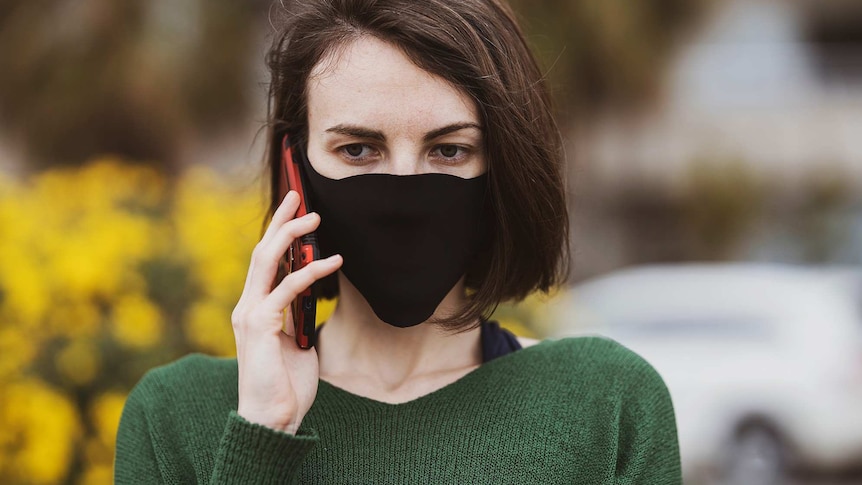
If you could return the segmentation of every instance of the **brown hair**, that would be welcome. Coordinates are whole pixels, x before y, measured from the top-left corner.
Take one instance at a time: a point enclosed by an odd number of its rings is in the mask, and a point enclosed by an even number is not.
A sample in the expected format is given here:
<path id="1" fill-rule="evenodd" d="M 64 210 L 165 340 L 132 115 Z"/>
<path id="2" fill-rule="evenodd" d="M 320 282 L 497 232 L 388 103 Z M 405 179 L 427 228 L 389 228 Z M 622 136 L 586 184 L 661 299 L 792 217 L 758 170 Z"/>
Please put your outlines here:
<path id="1" fill-rule="evenodd" d="M 282 2 L 283 20 L 267 59 L 271 74 L 268 114 L 268 161 L 271 174 L 272 196 L 268 219 L 279 205 L 280 143 L 286 133 L 295 144 L 307 140 L 306 84 L 310 73 L 321 59 L 360 36 L 370 35 L 400 48 L 417 66 L 444 79 L 465 92 L 476 102 L 483 127 L 489 180 L 488 222 L 486 226 L 485 246 L 466 273 L 466 286 L 471 290 L 468 305 L 459 313 L 438 323 L 457 330 L 473 325 L 478 317 L 488 317 L 501 301 L 522 299 L 535 290 L 546 291 L 565 280 L 568 268 L 568 220 L 563 179 L 561 144 L 545 82 L 509 7 L 500 0 L 298 0 Z M 337 279 L 332 276 L 318 283 L 323 298 L 337 295 Z"/>

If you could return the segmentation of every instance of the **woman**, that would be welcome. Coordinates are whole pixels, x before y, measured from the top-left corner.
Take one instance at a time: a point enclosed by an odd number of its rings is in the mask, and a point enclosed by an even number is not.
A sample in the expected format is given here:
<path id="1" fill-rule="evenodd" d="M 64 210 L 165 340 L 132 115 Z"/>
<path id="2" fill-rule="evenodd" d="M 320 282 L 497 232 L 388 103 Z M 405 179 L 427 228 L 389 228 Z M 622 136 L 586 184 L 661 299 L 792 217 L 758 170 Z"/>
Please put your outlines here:
<path id="1" fill-rule="evenodd" d="M 269 152 L 273 189 L 271 221 L 254 252 L 241 299 L 232 316 L 237 346 L 236 361 L 195 355 L 148 373 L 129 396 L 118 435 L 115 476 L 118 483 L 680 483 L 680 470 L 672 405 L 661 379 L 646 362 L 610 340 L 590 338 L 538 343 L 515 338 L 484 318 L 498 303 L 560 283 L 568 236 L 559 144 L 543 79 L 508 8 L 497 0 L 309 0 L 286 5 L 285 23 L 270 56 L 271 70 Z M 326 296 L 338 295 L 338 307 L 318 332 L 316 349 L 300 350 L 291 335 L 282 334 L 283 308 L 315 281 Z M 278 197 L 281 146 L 285 138 L 301 153 L 315 213 L 295 219 L 299 196 Z M 314 231 L 326 257 L 277 281 L 278 262 L 293 239 Z"/>

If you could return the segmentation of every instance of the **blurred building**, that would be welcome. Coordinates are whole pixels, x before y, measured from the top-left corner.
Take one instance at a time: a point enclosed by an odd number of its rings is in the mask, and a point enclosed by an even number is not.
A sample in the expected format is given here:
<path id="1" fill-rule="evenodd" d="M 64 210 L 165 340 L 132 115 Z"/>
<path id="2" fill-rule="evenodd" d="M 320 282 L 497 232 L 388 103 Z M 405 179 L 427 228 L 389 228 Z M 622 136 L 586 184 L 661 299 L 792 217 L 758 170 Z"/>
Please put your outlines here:
<path id="1" fill-rule="evenodd" d="M 667 75 L 667 90 L 651 112 L 635 116 L 607 115 L 578 135 L 573 150 L 577 163 L 572 176 L 576 199 L 586 206 L 576 210 L 575 237 L 577 274 L 586 276 L 630 263 L 695 259 L 755 259 L 862 262 L 862 105 L 862 2 L 799 0 L 735 0 L 715 3 L 713 14 L 683 41 Z M 710 203 L 715 206 L 692 211 L 690 206 Z M 723 222 L 731 234 L 719 234 Z"/>

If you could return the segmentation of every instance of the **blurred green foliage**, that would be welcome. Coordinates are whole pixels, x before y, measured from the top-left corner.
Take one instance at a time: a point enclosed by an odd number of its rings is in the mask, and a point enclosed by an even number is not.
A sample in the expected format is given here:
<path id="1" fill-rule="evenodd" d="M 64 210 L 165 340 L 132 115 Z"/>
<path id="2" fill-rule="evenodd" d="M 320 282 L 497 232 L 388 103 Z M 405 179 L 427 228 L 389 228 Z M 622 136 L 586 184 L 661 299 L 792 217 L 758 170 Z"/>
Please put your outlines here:
<path id="1" fill-rule="evenodd" d="M 263 90 L 254 91 L 255 75 L 264 65 L 259 39 L 270 31 L 270 8 L 278 8 L 278 2 L 263 0 L 2 0 L 0 6 L 0 121 L 6 130 L 22 142 L 34 167 L 79 163 L 106 152 L 173 168 L 183 141 L 193 133 L 213 133 L 246 122 L 250 108 L 264 106 Z M 710 0 L 516 0 L 512 2 L 522 17 L 529 38 L 547 69 L 565 121 L 585 118 L 593 110 L 609 106 L 634 106 L 654 96 L 660 86 L 662 69 L 676 36 Z"/>
<path id="2" fill-rule="evenodd" d="M 690 260 L 726 260 L 733 259 L 738 250 L 737 245 L 754 225 L 763 212 L 768 189 L 748 167 L 742 160 L 700 160 L 691 165 L 686 195 L 679 205 L 690 240 Z"/>
<path id="3" fill-rule="evenodd" d="M 264 57 L 251 55 L 264 2 L 224 0 L 122 0 L 3 0 L 0 5 L 0 117 L 5 131 L 22 140 L 33 164 L 37 167 L 59 163 L 76 164 L 107 152 L 135 159 L 170 165 L 181 143 L 191 130 L 214 131 L 241 120 L 253 101 L 249 96 L 249 75 Z"/>
<path id="4" fill-rule="evenodd" d="M 713 0 L 510 0 L 513 6 L 519 13 L 528 38 L 548 71 L 548 77 L 560 102 L 563 116 L 569 120 L 586 117 L 599 109 L 632 109 L 650 101 L 660 92 L 665 66 L 679 37 L 702 16 Z"/>
<path id="5" fill-rule="evenodd" d="M 854 192 L 851 176 L 839 170 L 814 170 L 808 177 L 809 190 L 803 193 L 798 216 L 792 226 L 792 232 L 796 238 L 802 242 L 801 260 L 810 263 L 829 263 L 841 252 L 841 248 L 853 244 L 852 233 L 852 226 L 843 214 L 858 196 Z"/>

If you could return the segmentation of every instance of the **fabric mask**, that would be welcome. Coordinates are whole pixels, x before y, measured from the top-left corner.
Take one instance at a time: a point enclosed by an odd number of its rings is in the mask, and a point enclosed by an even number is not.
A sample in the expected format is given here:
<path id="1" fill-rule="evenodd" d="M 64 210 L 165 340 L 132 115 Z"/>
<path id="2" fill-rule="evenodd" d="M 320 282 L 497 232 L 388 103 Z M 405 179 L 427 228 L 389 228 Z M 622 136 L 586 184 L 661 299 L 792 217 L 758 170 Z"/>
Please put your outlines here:
<path id="1" fill-rule="evenodd" d="M 317 231 L 322 257 L 340 253 L 343 257 L 342 272 L 364 297 L 379 319 L 395 327 L 410 327 L 428 320 L 446 295 L 464 274 L 480 246 L 483 210 L 487 181 L 487 174 L 470 179 L 436 173 L 412 175 L 365 174 L 339 179 L 329 179 L 316 172 L 306 158 L 304 164 L 313 209 L 320 214 L 321 222 Z"/>

